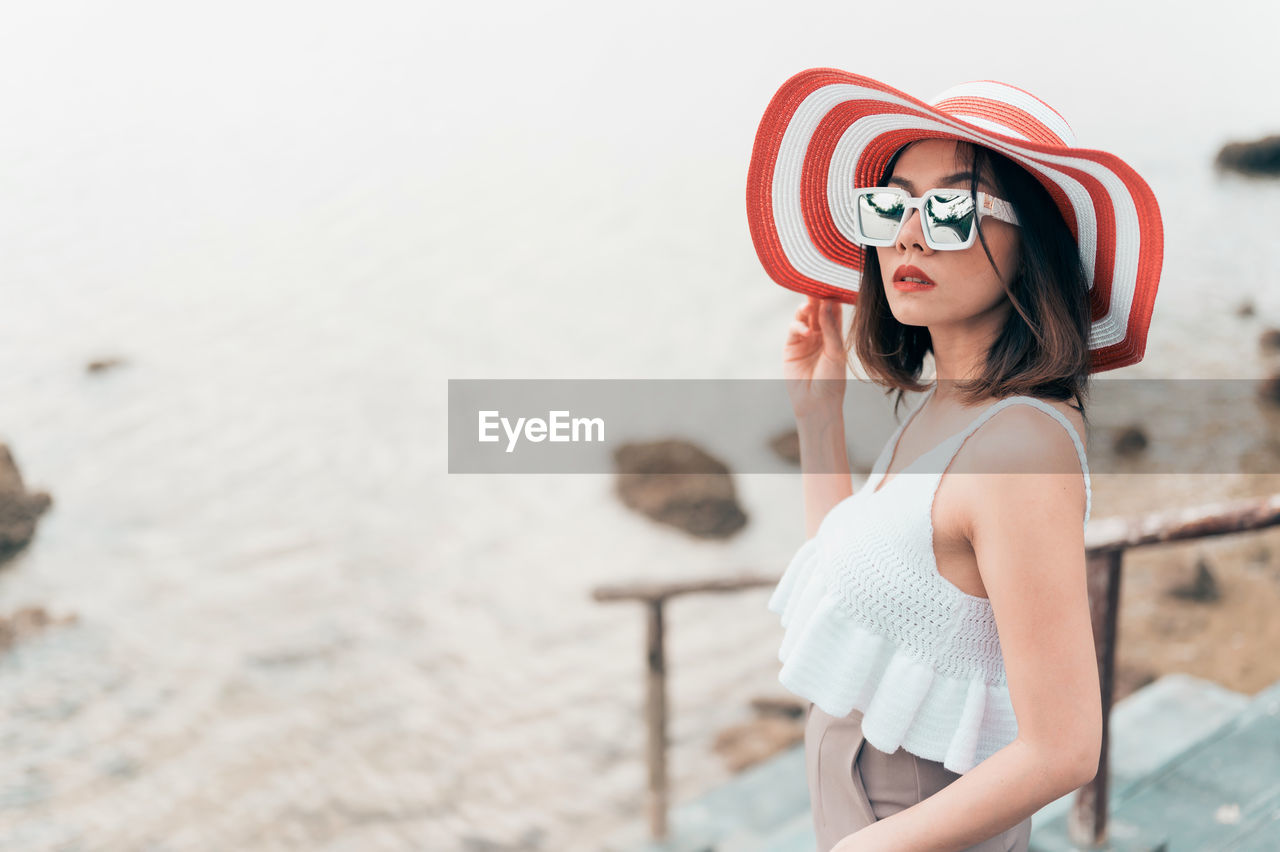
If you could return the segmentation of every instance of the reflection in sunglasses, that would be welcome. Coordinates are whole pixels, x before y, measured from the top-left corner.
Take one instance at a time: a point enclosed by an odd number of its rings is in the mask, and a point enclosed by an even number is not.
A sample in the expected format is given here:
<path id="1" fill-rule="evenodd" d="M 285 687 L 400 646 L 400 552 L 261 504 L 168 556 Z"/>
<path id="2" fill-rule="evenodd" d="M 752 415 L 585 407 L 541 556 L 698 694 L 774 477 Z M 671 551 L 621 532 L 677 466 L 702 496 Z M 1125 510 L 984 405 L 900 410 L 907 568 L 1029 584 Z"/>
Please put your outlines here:
<path id="1" fill-rule="evenodd" d="M 934 249 L 963 249 L 973 243 L 978 219 L 982 216 L 990 216 L 1015 226 L 1019 225 L 1016 214 L 1007 201 L 982 193 L 975 194 L 961 189 L 930 189 L 918 198 L 909 196 L 907 192 L 896 187 L 857 190 L 854 214 L 854 241 L 863 245 L 888 246 L 897 238 L 911 208 L 921 209 L 921 228 L 927 244 Z M 983 209 L 977 209 L 980 201 Z"/>
<path id="2" fill-rule="evenodd" d="M 924 206 L 928 215 L 927 222 L 934 238 L 956 243 L 960 243 L 967 240 L 974 221 L 975 204 L 972 196 L 967 193 L 952 195 L 935 195 L 930 197 Z"/>
<path id="3" fill-rule="evenodd" d="M 901 196 L 885 193 L 865 195 L 867 203 L 876 213 L 896 220 L 902 216 L 905 208 L 905 204 Z"/>

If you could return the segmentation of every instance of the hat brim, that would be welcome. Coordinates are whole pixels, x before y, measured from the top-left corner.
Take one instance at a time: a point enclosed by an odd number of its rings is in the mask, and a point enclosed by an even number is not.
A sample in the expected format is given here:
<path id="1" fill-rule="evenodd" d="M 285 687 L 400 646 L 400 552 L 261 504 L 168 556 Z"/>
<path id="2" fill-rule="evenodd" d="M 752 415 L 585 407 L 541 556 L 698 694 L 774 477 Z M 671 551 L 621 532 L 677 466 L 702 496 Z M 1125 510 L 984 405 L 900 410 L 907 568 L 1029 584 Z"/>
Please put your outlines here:
<path id="1" fill-rule="evenodd" d="M 856 304 L 861 275 L 863 248 L 853 240 L 852 197 L 853 189 L 875 185 L 895 152 L 912 141 L 941 138 L 967 141 L 998 151 L 1024 167 L 1046 187 L 1075 237 L 1089 282 L 1091 372 L 1114 369 L 1142 360 L 1162 264 L 1163 232 L 1158 204 L 1148 185 L 1130 166 L 1111 154 L 1006 135 L 959 119 L 880 82 L 848 72 L 822 68 L 801 72 L 786 82 L 770 102 L 756 135 L 747 184 L 747 211 L 753 243 L 767 272 L 779 285 L 801 293 Z"/>

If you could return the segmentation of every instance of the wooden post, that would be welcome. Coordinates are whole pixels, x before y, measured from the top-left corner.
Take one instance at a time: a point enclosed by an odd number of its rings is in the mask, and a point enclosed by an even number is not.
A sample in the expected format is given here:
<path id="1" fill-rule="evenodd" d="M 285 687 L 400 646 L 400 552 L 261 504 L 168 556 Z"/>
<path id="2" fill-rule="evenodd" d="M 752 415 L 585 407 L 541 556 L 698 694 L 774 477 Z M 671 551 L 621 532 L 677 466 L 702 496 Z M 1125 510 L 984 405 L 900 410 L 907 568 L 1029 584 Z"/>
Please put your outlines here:
<path id="1" fill-rule="evenodd" d="M 1114 692 L 1115 664 L 1121 572 L 1123 550 L 1104 550 L 1088 554 L 1087 563 L 1087 580 L 1091 615 L 1099 672 L 1102 709 L 1102 741 L 1097 774 L 1093 780 L 1078 790 L 1067 821 L 1068 835 L 1072 843 L 1090 848 L 1100 847 L 1106 842 L 1108 813 L 1109 733 L 1110 715 Z"/>
<path id="2" fill-rule="evenodd" d="M 659 597 L 647 602 L 648 617 L 647 638 L 647 684 L 646 717 L 648 733 L 649 803 L 649 817 L 651 834 L 655 840 L 664 840 L 667 835 L 667 809 L 668 799 L 666 765 L 666 727 L 667 711 L 666 704 L 663 623 L 663 598 Z"/>

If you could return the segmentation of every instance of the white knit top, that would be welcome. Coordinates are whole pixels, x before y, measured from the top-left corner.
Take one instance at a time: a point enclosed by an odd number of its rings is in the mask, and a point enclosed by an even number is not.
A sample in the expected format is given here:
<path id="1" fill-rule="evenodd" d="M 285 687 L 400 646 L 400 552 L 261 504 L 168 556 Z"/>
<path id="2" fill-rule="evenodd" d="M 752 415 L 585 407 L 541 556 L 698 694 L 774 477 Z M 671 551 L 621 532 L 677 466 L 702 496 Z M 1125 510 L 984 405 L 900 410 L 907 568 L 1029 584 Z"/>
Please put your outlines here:
<path id="1" fill-rule="evenodd" d="M 1085 449 L 1074 427 L 1057 408 L 1029 396 L 1008 397 L 990 405 L 966 427 L 899 472 L 877 493 L 903 430 L 932 394 L 932 388 L 888 441 L 862 488 L 830 509 L 815 534 L 795 554 L 767 604 L 780 618 L 785 631 L 779 652 L 781 685 L 834 717 L 846 717 L 854 708 L 863 712 L 862 729 L 868 743 L 889 754 L 901 747 L 961 775 L 1015 739 L 1017 733 L 994 616 L 989 599 L 967 594 L 939 574 L 933 549 L 932 502 L 943 474 L 965 439 L 997 412 L 1012 404 L 1029 404 L 1049 414 L 1067 429 L 1079 454 L 1086 489 L 1085 527 L 1091 510 L 1091 491 Z"/>

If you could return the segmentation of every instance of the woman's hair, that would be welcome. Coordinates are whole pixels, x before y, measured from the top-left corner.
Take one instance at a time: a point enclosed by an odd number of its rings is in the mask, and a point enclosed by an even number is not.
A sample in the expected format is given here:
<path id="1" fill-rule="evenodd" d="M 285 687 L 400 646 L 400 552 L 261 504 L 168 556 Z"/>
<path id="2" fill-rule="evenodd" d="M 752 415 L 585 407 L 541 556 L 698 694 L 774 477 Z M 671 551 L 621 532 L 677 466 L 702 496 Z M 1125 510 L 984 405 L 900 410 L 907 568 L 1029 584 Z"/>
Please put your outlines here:
<path id="1" fill-rule="evenodd" d="M 994 185 L 997 195 L 1012 203 L 1020 224 L 1019 269 L 1007 292 L 1012 308 L 1004 327 L 988 350 L 985 366 L 977 378 L 955 383 L 961 399 L 974 404 L 993 396 L 1025 395 L 1056 400 L 1075 399 L 1083 416 L 1090 361 L 1088 338 L 1091 324 L 1087 279 L 1074 238 L 1050 194 L 1033 175 L 999 153 L 960 141 L 957 155 L 970 159 L 971 191 L 976 192 L 979 177 L 986 176 Z M 928 327 L 902 325 L 889 309 L 876 250 L 869 246 L 864 248 L 862 282 L 846 349 L 853 348 L 871 379 L 897 393 L 900 404 L 906 390 L 921 391 L 927 387 L 919 381 L 925 354 L 933 349 Z M 978 239 L 994 269 L 996 264 L 977 218 Z M 904 147 L 889 161 L 878 185 L 885 185 Z"/>

